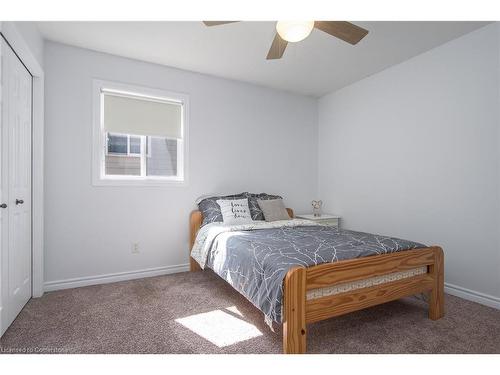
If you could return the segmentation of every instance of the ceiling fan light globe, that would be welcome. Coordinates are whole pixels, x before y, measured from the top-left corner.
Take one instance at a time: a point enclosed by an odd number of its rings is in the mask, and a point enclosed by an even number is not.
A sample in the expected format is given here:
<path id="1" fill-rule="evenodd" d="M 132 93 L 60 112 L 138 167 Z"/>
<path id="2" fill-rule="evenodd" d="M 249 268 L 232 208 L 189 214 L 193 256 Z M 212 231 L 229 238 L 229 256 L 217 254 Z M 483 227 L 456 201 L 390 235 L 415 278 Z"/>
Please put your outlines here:
<path id="1" fill-rule="evenodd" d="M 298 42 L 308 37 L 314 27 L 314 21 L 278 21 L 276 25 L 276 30 L 280 37 L 285 40 L 289 42 Z"/>

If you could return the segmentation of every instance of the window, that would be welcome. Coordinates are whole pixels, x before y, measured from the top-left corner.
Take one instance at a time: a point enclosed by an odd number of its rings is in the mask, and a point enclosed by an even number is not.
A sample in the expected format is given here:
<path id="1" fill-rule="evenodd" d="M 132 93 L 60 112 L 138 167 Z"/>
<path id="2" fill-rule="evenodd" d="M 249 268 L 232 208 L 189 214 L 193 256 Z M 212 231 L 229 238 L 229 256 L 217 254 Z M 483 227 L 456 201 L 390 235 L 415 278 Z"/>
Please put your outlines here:
<path id="1" fill-rule="evenodd" d="M 179 183 L 185 182 L 187 123 L 187 99 L 185 95 L 98 81 L 94 81 L 94 163 L 93 180 L 95 185 L 141 185 Z"/>
<path id="2" fill-rule="evenodd" d="M 107 133 L 107 140 L 106 138 L 107 145 L 106 149 L 108 155 L 137 156 L 140 157 L 141 153 L 141 136 L 135 136 L 120 134 Z"/>

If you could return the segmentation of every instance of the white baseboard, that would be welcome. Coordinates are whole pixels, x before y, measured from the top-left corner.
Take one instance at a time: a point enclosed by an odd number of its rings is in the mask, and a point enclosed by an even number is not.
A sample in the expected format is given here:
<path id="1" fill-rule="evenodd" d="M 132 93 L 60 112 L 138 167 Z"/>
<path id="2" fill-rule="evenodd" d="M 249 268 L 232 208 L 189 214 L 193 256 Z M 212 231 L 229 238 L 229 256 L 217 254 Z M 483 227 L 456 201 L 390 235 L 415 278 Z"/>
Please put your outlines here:
<path id="1" fill-rule="evenodd" d="M 500 309 L 500 298 L 468 289 L 462 287 L 447 283 L 445 283 L 445 287 L 444 289 L 446 293 L 468 300 L 482 304 L 493 308 Z"/>
<path id="2" fill-rule="evenodd" d="M 62 280 L 50 281 L 44 283 L 44 292 L 66 289 L 101 284 L 151 277 L 175 273 L 184 272 L 189 271 L 189 264 L 182 264 L 179 265 L 159 267 L 134 271 L 130 271 L 111 274 L 100 275 Z"/>
<path id="3" fill-rule="evenodd" d="M 137 279 L 189 271 L 189 264 L 178 265 L 152 268 L 148 269 L 110 274 L 76 278 L 46 282 L 44 284 L 44 291 L 46 292 L 65 289 L 102 284 Z M 461 287 L 449 283 L 445 283 L 445 292 L 452 295 L 498 309 L 500 309 L 500 298 Z"/>

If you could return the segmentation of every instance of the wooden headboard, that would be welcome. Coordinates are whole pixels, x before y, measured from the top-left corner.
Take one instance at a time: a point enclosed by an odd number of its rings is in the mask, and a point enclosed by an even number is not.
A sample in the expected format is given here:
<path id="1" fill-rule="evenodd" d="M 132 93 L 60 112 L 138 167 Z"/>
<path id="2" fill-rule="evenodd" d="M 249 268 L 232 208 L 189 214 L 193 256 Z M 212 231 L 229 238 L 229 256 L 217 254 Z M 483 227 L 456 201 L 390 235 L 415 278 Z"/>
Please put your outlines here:
<path id="1" fill-rule="evenodd" d="M 189 251 L 190 253 L 193 246 L 198 232 L 201 227 L 203 221 L 203 217 L 201 211 L 197 210 L 191 211 L 190 220 L 190 242 Z M 190 267 L 191 271 L 200 269 L 198 264 L 190 256 Z M 286 208 L 290 217 L 294 219 L 294 211 L 290 208 Z"/>

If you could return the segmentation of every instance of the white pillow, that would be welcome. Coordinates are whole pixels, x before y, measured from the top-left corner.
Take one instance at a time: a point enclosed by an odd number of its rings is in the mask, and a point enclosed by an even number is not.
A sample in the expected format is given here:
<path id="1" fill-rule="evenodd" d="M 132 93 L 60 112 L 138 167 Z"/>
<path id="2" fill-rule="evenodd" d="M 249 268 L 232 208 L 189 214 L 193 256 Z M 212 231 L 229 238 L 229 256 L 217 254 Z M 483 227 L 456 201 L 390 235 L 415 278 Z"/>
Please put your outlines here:
<path id="1" fill-rule="evenodd" d="M 249 223 L 253 222 L 250 211 L 247 198 L 243 199 L 227 200 L 217 200 L 216 202 L 220 206 L 223 219 L 224 224 L 242 224 Z"/>

